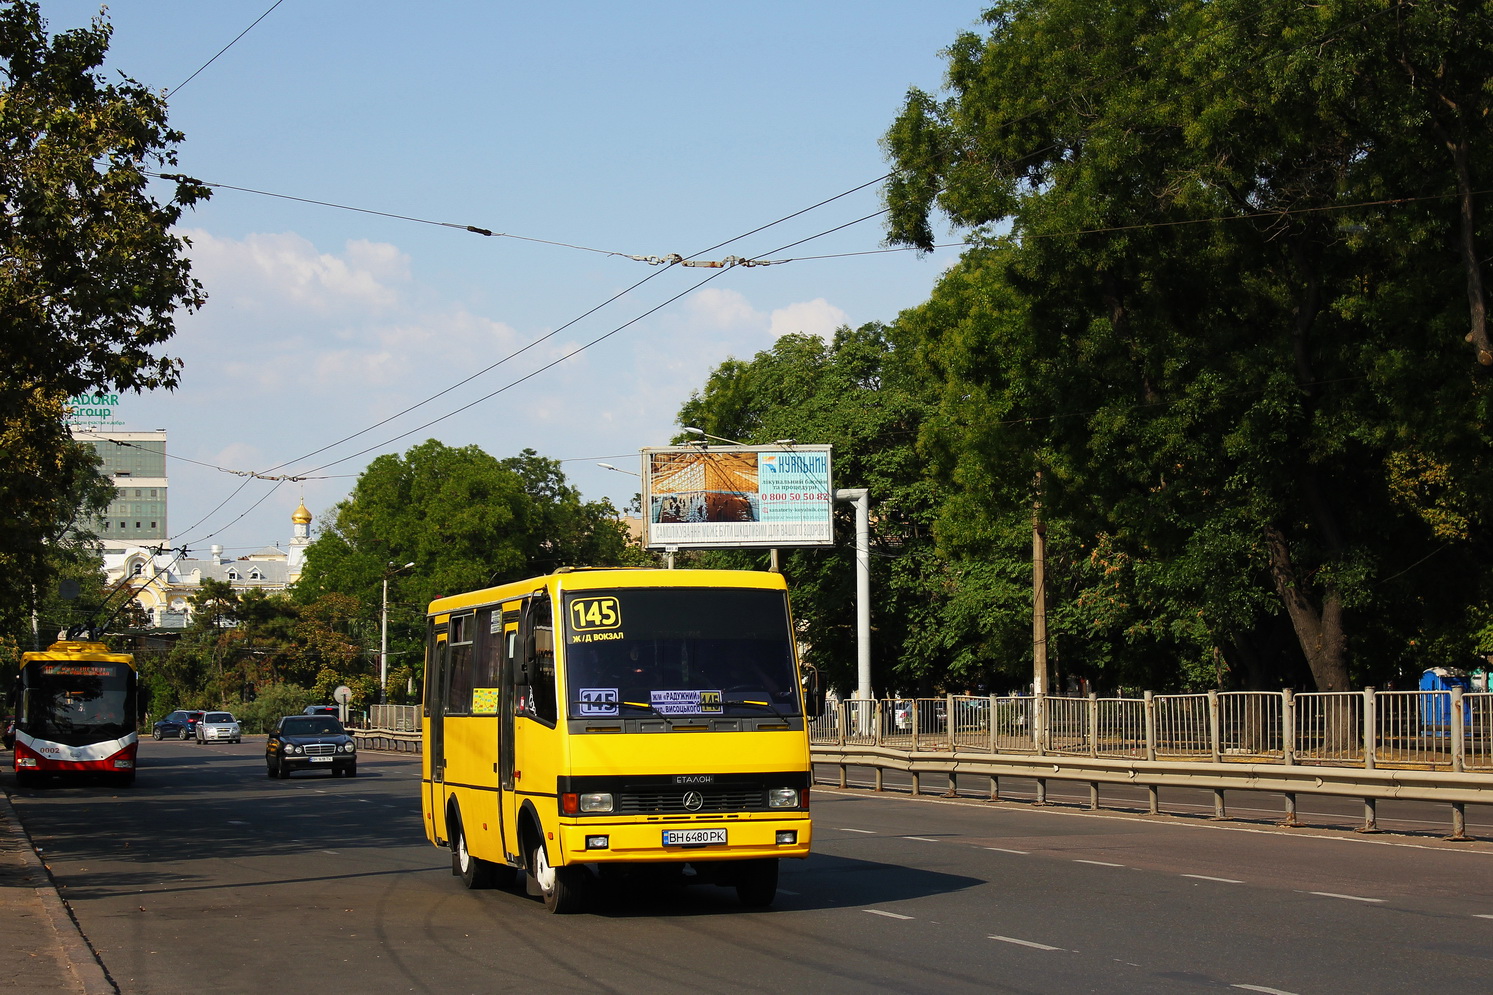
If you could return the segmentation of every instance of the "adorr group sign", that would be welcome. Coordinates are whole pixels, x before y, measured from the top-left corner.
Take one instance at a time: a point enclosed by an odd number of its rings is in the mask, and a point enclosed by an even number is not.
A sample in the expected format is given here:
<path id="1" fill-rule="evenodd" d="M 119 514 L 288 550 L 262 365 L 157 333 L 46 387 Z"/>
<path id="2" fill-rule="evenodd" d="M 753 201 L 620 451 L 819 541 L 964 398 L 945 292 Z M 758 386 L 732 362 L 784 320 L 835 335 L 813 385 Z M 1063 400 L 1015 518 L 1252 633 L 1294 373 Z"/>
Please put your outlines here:
<path id="1" fill-rule="evenodd" d="M 70 397 L 67 402 L 68 406 L 67 423 L 72 426 L 89 427 L 100 427 L 120 424 L 119 417 L 120 396 L 116 394 L 99 393 L 90 395 L 86 394 Z"/>
<path id="2" fill-rule="evenodd" d="M 709 548 L 823 546 L 833 545 L 832 525 L 831 446 L 790 445 L 764 446 L 686 446 L 643 449 L 643 501 L 647 516 L 646 545 L 650 548 Z"/>

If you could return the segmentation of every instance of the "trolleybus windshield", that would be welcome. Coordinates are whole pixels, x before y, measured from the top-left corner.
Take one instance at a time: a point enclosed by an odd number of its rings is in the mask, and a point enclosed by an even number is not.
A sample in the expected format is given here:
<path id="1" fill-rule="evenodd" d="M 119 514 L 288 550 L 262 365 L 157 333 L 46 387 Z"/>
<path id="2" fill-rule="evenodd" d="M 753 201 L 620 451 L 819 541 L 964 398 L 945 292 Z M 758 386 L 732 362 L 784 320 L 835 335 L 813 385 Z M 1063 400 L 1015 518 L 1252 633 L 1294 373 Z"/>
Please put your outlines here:
<path id="1" fill-rule="evenodd" d="M 127 664 L 95 662 L 33 661 L 25 667 L 19 721 L 32 737 L 62 744 L 79 746 L 121 738 L 136 729 L 131 714 L 135 706 L 133 672 Z"/>
<path id="2" fill-rule="evenodd" d="M 641 588 L 569 592 L 564 599 L 563 642 L 570 717 L 576 719 L 647 714 L 702 717 L 759 715 L 769 711 L 785 717 L 800 714 L 786 595 L 782 591 L 726 588 Z"/>

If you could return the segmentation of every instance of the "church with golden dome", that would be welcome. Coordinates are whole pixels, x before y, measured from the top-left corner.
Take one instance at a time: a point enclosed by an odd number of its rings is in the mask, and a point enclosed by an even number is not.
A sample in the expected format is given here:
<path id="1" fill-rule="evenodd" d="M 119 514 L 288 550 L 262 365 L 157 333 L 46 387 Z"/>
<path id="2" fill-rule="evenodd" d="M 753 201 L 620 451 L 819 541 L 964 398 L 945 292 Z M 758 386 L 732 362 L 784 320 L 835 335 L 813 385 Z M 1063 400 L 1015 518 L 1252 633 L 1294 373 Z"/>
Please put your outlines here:
<path id="1" fill-rule="evenodd" d="M 210 547 L 206 558 L 193 557 L 192 551 L 162 550 L 152 546 L 132 545 L 103 551 L 104 569 L 109 586 L 127 582 L 135 589 L 135 599 L 156 629 L 184 629 L 190 620 L 191 601 L 205 578 L 226 582 L 237 591 L 259 590 L 268 593 L 283 592 L 299 578 L 305 565 L 305 552 L 311 541 L 310 532 L 313 517 L 302 501 L 291 515 L 291 535 L 286 549 L 276 544 L 236 557 L 217 544 Z"/>

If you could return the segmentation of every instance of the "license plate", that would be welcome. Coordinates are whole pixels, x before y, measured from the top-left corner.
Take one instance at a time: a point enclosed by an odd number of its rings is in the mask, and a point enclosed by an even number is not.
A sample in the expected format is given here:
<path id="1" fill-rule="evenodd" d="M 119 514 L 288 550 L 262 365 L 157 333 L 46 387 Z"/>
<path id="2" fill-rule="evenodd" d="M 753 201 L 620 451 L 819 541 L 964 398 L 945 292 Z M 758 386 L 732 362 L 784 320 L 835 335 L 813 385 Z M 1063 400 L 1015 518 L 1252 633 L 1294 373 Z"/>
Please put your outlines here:
<path id="1" fill-rule="evenodd" d="M 330 756 L 313 756 L 308 758 L 309 762 L 314 763 L 330 763 L 334 759 Z"/>
<path id="2" fill-rule="evenodd" d="M 717 844 L 727 844 L 727 830 L 723 828 L 711 829 L 667 830 L 662 832 L 662 845 L 667 846 L 683 846 Z"/>

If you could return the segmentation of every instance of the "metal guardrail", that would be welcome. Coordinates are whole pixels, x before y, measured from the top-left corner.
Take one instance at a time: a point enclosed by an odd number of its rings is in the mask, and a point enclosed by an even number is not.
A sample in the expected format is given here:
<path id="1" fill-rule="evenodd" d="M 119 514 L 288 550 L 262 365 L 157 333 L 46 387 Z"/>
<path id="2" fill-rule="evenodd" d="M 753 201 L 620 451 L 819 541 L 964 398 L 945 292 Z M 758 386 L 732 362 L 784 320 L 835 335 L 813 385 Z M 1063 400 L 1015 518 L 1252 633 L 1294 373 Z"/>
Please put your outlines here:
<path id="1" fill-rule="evenodd" d="M 1038 804 L 1045 803 L 1047 780 L 1088 783 L 1091 808 L 1097 809 L 1102 785 L 1145 786 L 1150 813 L 1159 813 L 1162 787 L 1212 789 L 1216 817 L 1224 819 L 1226 790 L 1278 792 L 1284 799 L 1283 825 L 1296 825 L 1296 794 L 1356 797 L 1365 801 L 1364 830 L 1376 829 L 1376 801 L 1390 798 L 1450 804 L 1453 839 L 1465 839 L 1465 804 L 1493 804 L 1493 693 L 1452 691 L 1378 692 L 1371 690 L 1341 693 L 1235 692 L 1121 698 L 1030 696 L 946 696 L 934 698 L 839 701 L 811 723 L 812 761 L 839 767 L 839 784 L 847 785 L 849 766 L 872 767 L 880 791 L 885 770 L 907 771 L 918 794 L 924 774 L 947 777 L 951 792 L 961 776 L 988 776 L 992 800 L 998 798 L 1000 777 L 1035 780 Z M 371 708 L 368 728 L 353 731 L 361 749 L 420 752 L 420 706 L 381 705 Z"/>
<path id="2" fill-rule="evenodd" d="M 1285 796 L 1284 825 L 1295 825 L 1297 793 L 1361 797 L 1365 805 L 1364 830 L 1376 829 L 1375 803 L 1383 797 L 1447 803 L 1452 807 L 1452 839 L 1465 838 L 1465 804 L 1493 802 L 1493 693 L 1450 691 L 1380 692 L 1369 689 L 1358 693 L 1214 692 L 1195 695 L 1145 695 L 1141 698 L 1002 696 L 841 701 L 812 723 L 813 761 L 840 766 L 840 785 L 846 785 L 848 766 L 872 767 L 880 791 L 885 769 L 909 772 L 915 794 L 925 773 L 948 776 L 951 792 L 962 773 L 991 777 L 991 799 L 999 797 L 999 777 L 1021 777 L 1037 781 L 1037 803 L 1045 803 L 1047 779 L 1088 782 L 1091 808 L 1098 808 L 1101 784 L 1145 785 L 1151 813 L 1159 812 L 1159 789 L 1170 785 L 1214 790 L 1215 816 L 1224 817 L 1224 792 L 1230 789 L 1276 792 Z"/>

